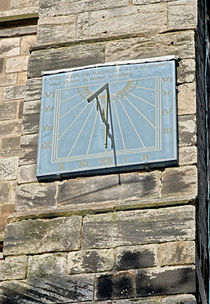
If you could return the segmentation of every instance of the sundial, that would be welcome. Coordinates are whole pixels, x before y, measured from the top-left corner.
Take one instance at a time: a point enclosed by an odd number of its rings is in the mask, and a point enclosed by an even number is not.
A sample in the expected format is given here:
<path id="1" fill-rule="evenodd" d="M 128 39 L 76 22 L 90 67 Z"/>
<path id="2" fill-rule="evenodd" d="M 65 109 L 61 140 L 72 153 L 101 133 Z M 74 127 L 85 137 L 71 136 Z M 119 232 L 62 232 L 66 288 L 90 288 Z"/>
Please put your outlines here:
<path id="1" fill-rule="evenodd" d="M 176 90 L 175 57 L 170 57 L 165 60 L 159 60 L 151 62 L 134 61 L 105 64 L 72 69 L 72 70 L 47 73 L 43 76 L 37 164 L 37 175 L 38 179 L 62 178 L 73 176 L 97 174 L 133 170 L 147 166 L 164 166 L 177 161 L 177 133 L 176 110 Z"/>

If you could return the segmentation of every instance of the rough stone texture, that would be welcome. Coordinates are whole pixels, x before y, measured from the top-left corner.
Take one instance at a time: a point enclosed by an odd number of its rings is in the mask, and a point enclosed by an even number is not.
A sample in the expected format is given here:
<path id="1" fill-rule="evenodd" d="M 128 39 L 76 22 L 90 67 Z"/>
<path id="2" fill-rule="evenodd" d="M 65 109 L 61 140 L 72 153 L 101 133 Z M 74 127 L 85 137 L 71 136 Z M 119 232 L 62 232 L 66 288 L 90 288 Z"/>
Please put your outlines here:
<path id="1" fill-rule="evenodd" d="M 24 114 L 33 114 L 40 113 L 40 100 L 34 100 L 32 101 L 24 102 L 23 111 Z"/>
<path id="2" fill-rule="evenodd" d="M 194 266 L 186 266 L 184 267 L 166 267 L 162 269 L 154 270 L 153 269 L 149 270 L 139 270 L 137 274 L 137 282 L 136 288 L 137 296 L 160 295 L 174 294 L 181 293 L 194 293 L 196 289 L 195 274 L 195 270 Z"/>
<path id="3" fill-rule="evenodd" d="M 4 38 L 11 37 L 21 36 L 33 34 L 36 34 L 37 30 L 37 26 L 36 25 L 33 25 L 29 26 L 22 26 L 13 28 L 4 28 L 0 29 L 0 38 Z"/>
<path id="4" fill-rule="evenodd" d="M 56 251 L 65 251 L 76 250 L 79 248 L 80 244 L 81 217 L 77 216 L 73 216 L 68 218 L 59 218 L 48 220 L 29 220 L 8 224 L 6 228 L 6 232 L 4 244 L 4 255 L 12 255 L 44 253 Z"/>
<path id="5" fill-rule="evenodd" d="M 6 39 L 1 39 L 0 44 L 0 55 L 1 57 L 8 56 L 6 57 L 12 56 L 16 56 L 20 55 L 20 38 L 8 38 Z"/>
<path id="6" fill-rule="evenodd" d="M 17 75 L 16 73 L 8 74 L 2 74 L 4 73 L 0 74 L 0 87 L 8 86 L 11 85 L 15 85 L 17 82 Z"/>
<path id="7" fill-rule="evenodd" d="M 23 211 L 31 209 L 39 208 L 54 207 L 56 203 L 55 200 L 56 189 L 56 185 L 52 183 L 52 184 L 47 183 L 45 184 L 31 183 L 33 184 L 29 184 L 21 185 L 17 188 L 16 211 Z"/>
<path id="8" fill-rule="evenodd" d="M 121 185 L 118 184 L 118 175 L 110 175 L 95 177 L 82 178 L 63 182 L 59 185 L 58 196 L 58 203 L 61 205 L 85 203 L 90 203 L 108 201 L 124 201 L 129 200 L 129 202 L 138 200 L 142 197 L 155 197 L 159 195 L 160 183 L 160 172 L 153 172 L 151 173 L 145 173 L 141 174 L 137 173 L 121 174 L 120 173 Z"/>
<path id="9" fill-rule="evenodd" d="M 186 304 L 196 304 L 197 302 L 195 298 L 195 296 L 191 295 L 173 295 L 175 296 L 171 296 L 163 298 L 161 303 L 164 304 L 177 304 L 181 303 Z"/>
<path id="10" fill-rule="evenodd" d="M 197 191 L 196 187 L 197 183 L 197 170 L 195 166 L 185 166 L 187 167 L 171 168 L 166 168 L 163 173 L 162 186 L 162 196 L 177 195 L 175 196 L 180 195 L 188 193 L 195 194 L 196 197 Z"/>
<path id="11" fill-rule="evenodd" d="M 18 103 L 16 102 L 7 102 L 9 103 L 0 104 L 0 121 L 8 120 L 12 120 L 16 118 L 17 118 Z"/>
<path id="12" fill-rule="evenodd" d="M 93 215 L 86 216 L 84 219 L 82 244 L 84 248 L 108 248 L 123 245 L 132 245 L 152 243 L 168 241 L 183 240 L 193 240 L 195 236 L 194 231 L 195 231 L 194 220 L 194 206 L 185 206 L 181 207 L 174 207 L 140 211 L 115 212 L 111 214 Z"/>
<path id="13" fill-rule="evenodd" d="M 190 147 L 184 147 L 179 149 L 179 164 L 180 166 L 184 165 L 195 164 L 197 163 L 197 148 L 194 146 Z"/>
<path id="14" fill-rule="evenodd" d="M 178 115 L 195 114 L 196 112 L 196 86 L 194 82 L 192 83 L 185 84 L 178 86 Z"/>
<path id="15" fill-rule="evenodd" d="M 17 136 L 15 137 L 6 138 L 2 139 L 2 140 L 0 152 L 0 156 L 3 157 L 8 157 L 19 156 L 20 152 L 20 136 Z"/>
<path id="16" fill-rule="evenodd" d="M 26 281 L 12 281 L 4 282 L 0 284 L 0 304 L 10 303 L 23 304 L 39 304 L 48 304 L 57 303 L 64 304 L 76 302 L 81 301 L 81 302 L 93 300 L 93 278 L 91 275 L 63 276 L 55 276 L 51 275 L 43 278 L 37 277 L 31 277 Z"/>
<path id="17" fill-rule="evenodd" d="M 127 60 L 129 55 L 129 59 L 140 59 L 152 57 L 164 56 L 169 55 L 179 55 L 182 59 L 187 58 L 195 58 L 195 49 L 194 32 L 189 30 L 190 31 L 176 32 L 169 33 L 163 34 L 151 35 L 151 36 L 126 39 L 122 39 L 114 41 L 107 42 L 106 45 L 105 58 L 105 62 L 109 62 L 119 60 Z"/>
<path id="18" fill-rule="evenodd" d="M 196 120 L 194 115 L 186 115 L 184 116 L 179 116 L 178 119 L 178 136 L 179 146 L 183 147 L 184 146 L 194 146 L 196 143 Z"/>
<path id="19" fill-rule="evenodd" d="M 195 242 L 189 241 L 181 241 L 183 242 L 178 242 L 164 243 L 159 245 L 158 252 L 158 261 L 160 265 L 161 266 L 170 265 L 195 264 Z"/>
<path id="20" fill-rule="evenodd" d="M 154 245 L 145 245 L 141 246 L 132 246 L 120 247 L 116 249 L 116 266 L 118 270 L 125 270 L 141 268 L 156 266 L 157 264 L 157 247 Z"/>
<path id="21" fill-rule="evenodd" d="M 26 135 L 21 137 L 20 145 L 21 151 L 21 156 L 19 159 L 19 164 L 21 165 L 25 165 L 37 163 L 36 162 L 37 151 L 38 135 Z M 1 124 L 0 126 L 1 128 Z"/>
<path id="22" fill-rule="evenodd" d="M 32 164 L 28 165 L 19 167 L 18 182 L 20 184 L 24 183 L 33 182 L 37 181 L 36 174 L 36 166 L 35 164 Z"/>
<path id="23" fill-rule="evenodd" d="M 2 243 L 3 239 L 4 241 L 5 227 L 7 223 L 7 217 L 12 213 L 15 211 L 15 205 L 13 203 L 9 204 L 11 203 L 5 204 L 5 203 L 1 205 L 0 206 L 0 240 Z"/>
<path id="24" fill-rule="evenodd" d="M 91 272 L 96 272 L 111 271 L 114 267 L 114 250 L 110 249 L 106 249 L 104 250 L 88 250 L 84 251 L 72 252 L 68 254 L 68 271 L 70 274 L 86 272 L 86 273 Z"/>
<path id="25" fill-rule="evenodd" d="M 29 259 L 25 256 L 19 256 L 17 257 L 7 257 L 5 260 L 1 261 L 0 262 L 0 280 L 7 280 L 24 279 L 26 278 L 27 268 L 27 259 Z"/>
<path id="26" fill-rule="evenodd" d="M 13 100 L 17 100 L 25 98 L 24 97 L 24 92 L 25 86 L 15 86 L 13 87 L 8 87 L 4 88 L 3 93 L 3 101 Z"/>
<path id="27" fill-rule="evenodd" d="M 102 300 L 120 298 L 133 298 L 134 296 L 134 286 L 135 276 L 133 271 L 128 271 L 130 272 L 125 272 L 110 274 L 104 274 L 97 277 L 96 282 L 96 297 L 98 300 Z"/>
<path id="28" fill-rule="evenodd" d="M 177 70 L 177 81 L 179 84 L 182 83 L 187 83 L 195 81 L 195 68 L 196 70 L 195 64 L 195 60 L 193 59 L 184 59 L 186 60 L 182 60 L 178 63 Z"/>
<path id="29" fill-rule="evenodd" d="M 104 43 L 97 43 L 95 44 L 90 44 L 78 45 L 73 46 L 69 47 L 54 49 L 33 52 L 30 56 L 28 70 L 29 68 L 29 78 L 41 77 L 41 71 L 46 71 L 58 69 L 63 69 L 70 68 L 78 66 L 82 66 L 99 63 L 104 63 L 104 47 L 105 47 Z"/>
<path id="30" fill-rule="evenodd" d="M 0 204 L 8 202 L 9 194 L 9 183 L 5 182 L 0 182 Z"/>
<path id="31" fill-rule="evenodd" d="M 42 78 L 35 78 L 31 79 L 28 79 L 28 80 L 25 87 L 25 101 L 29 101 L 40 100 L 41 96 L 42 86 Z"/>
<path id="32" fill-rule="evenodd" d="M 67 253 L 57 253 L 55 254 L 46 254 L 35 256 L 33 256 L 29 257 L 28 266 L 28 276 L 33 277 L 31 276 L 36 276 L 41 277 L 49 275 L 66 275 L 67 273 Z"/>
<path id="33" fill-rule="evenodd" d="M 38 133 L 39 125 L 39 114 L 37 113 L 33 114 L 25 114 L 22 123 L 22 135 Z"/>
<path id="34" fill-rule="evenodd" d="M 10 122 L 12 121 L 8 122 L 6 122 L 0 123 L 0 136 L 4 137 L 8 135 L 13 135 L 20 134 L 21 128 L 21 122 L 16 122 L 18 121 L 12 122 L 14 121 Z"/>
<path id="35" fill-rule="evenodd" d="M 21 42 L 21 55 L 28 55 L 30 50 L 30 46 L 31 48 L 35 43 L 37 38 L 36 35 L 30 35 L 22 37 Z"/>
<path id="36" fill-rule="evenodd" d="M 6 158 L 4 159 L 0 159 L 0 180 L 13 180 L 17 178 L 18 158 Z"/>
<path id="37" fill-rule="evenodd" d="M 0 58 L 0 73 L 4 72 L 3 71 L 3 66 L 4 62 L 3 58 Z"/>
<path id="38" fill-rule="evenodd" d="M 7 73 L 18 72 L 27 71 L 28 61 L 28 56 L 19 56 L 17 57 L 6 59 L 6 64 L 5 69 Z"/>

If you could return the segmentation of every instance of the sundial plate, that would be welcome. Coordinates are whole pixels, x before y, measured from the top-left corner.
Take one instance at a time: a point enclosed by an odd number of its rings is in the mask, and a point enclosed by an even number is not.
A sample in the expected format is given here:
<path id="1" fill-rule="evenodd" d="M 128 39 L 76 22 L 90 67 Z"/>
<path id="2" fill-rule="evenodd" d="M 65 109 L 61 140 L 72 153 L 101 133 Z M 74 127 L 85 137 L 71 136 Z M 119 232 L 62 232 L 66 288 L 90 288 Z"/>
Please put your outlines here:
<path id="1" fill-rule="evenodd" d="M 67 72 L 43 76 L 38 148 L 37 167 L 37 178 L 80 174 L 119 171 L 126 170 L 135 166 L 139 167 L 151 165 L 162 165 L 177 161 L 177 137 L 175 59 L 160 62 L 142 63 L 122 63 L 115 65 L 106 65 L 86 67 Z M 107 129 L 103 122 L 95 98 L 92 102 L 88 102 L 88 98 L 105 86 L 108 83 L 110 101 L 107 112 Z M 98 96 L 98 103 L 105 114 L 107 105 L 107 91 L 103 90 Z M 107 147 L 104 147 L 106 132 L 108 130 Z"/>

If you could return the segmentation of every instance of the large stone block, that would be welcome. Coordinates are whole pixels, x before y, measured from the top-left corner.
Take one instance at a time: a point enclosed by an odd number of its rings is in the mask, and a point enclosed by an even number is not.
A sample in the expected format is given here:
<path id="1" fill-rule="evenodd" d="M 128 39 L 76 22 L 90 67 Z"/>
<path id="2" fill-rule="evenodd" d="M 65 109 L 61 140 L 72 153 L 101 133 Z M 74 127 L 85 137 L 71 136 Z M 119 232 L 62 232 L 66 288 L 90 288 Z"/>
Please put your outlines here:
<path id="1" fill-rule="evenodd" d="M 195 58 L 195 46 L 194 31 L 188 31 L 167 33 L 163 34 L 150 35 L 150 36 L 126 39 L 115 40 L 106 43 L 105 58 L 105 62 L 110 62 L 120 60 L 128 60 L 128 53 L 129 55 L 129 59 L 139 59 L 155 57 L 170 55 L 176 55 L 182 58 Z"/>
<path id="2" fill-rule="evenodd" d="M 6 103 L 0 104 L 0 121 L 16 119 L 17 117 L 18 106 L 18 102 L 8 102 Z"/>
<path id="3" fill-rule="evenodd" d="M 0 182 L 0 204 L 8 202 L 9 194 L 9 192 L 10 186 L 8 182 Z"/>
<path id="4" fill-rule="evenodd" d="M 39 115 L 40 111 L 40 100 L 34 100 L 32 101 L 24 102 L 23 111 L 24 114 L 34 114 L 38 113 Z"/>
<path id="5" fill-rule="evenodd" d="M 30 47 L 34 45 L 36 41 L 37 37 L 36 35 L 28 35 L 23 37 L 22 36 L 21 43 L 21 55 L 28 55 L 30 51 Z"/>
<path id="6" fill-rule="evenodd" d="M 38 9 L 39 1 L 40 0 L 11 0 L 11 6 L 13 9 L 17 8 L 21 8 L 19 9 L 26 7 L 37 7 Z"/>
<path id="7" fill-rule="evenodd" d="M 24 94 L 25 86 L 15 86 L 13 87 L 8 87 L 4 88 L 3 93 L 3 101 L 13 100 L 17 100 L 22 99 L 24 98 Z"/>
<path id="8" fill-rule="evenodd" d="M 184 294 L 182 295 L 175 295 L 167 297 L 165 297 L 163 298 L 161 303 L 164 304 L 182 304 L 180 303 L 187 304 L 195 304 L 197 303 L 196 299 L 194 295 L 188 295 Z"/>
<path id="9" fill-rule="evenodd" d="M 141 270 L 138 271 L 137 276 L 136 286 L 137 290 L 137 296 L 161 295 L 168 295 L 186 293 L 193 293 L 196 291 L 195 266 L 186 266 L 184 267 L 166 267 L 161 269 Z"/>
<path id="10" fill-rule="evenodd" d="M 8 157 L 19 156 L 20 154 L 20 136 L 16 136 L 16 137 L 3 138 L 2 140 L 0 152 L 0 156 L 3 157 Z"/>
<path id="11" fill-rule="evenodd" d="M 183 59 L 185 60 L 181 60 L 178 64 L 177 71 L 177 81 L 179 84 L 191 82 L 195 81 L 195 71 L 196 69 L 195 64 L 195 60 L 193 59 Z"/>
<path id="12" fill-rule="evenodd" d="M 118 180 L 118 175 L 108 175 L 76 179 L 64 182 L 59 185 L 58 196 L 58 202 L 60 205 L 75 204 L 79 204 L 111 201 L 118 202 L 129 200 L 130 202 L 139 200 L 144 197 L 154 197 L 159 196 L 160 182 L 160 172 L 153 172 L 151 173 L 136 173 L 120 174 L 121 184 L 120 186 Z"/>
<path id="13" fill-rule="evenodd" d="M 172 168 L 168 168 L 163 172 L 162 185 L 162 190 L 161 192 L 163 197 L 166 196 L 176 195 L 177 197 L 182 195 L 185 194 L 191 194 L 196 196 L 198 191 L 197 182 L 197 170 L 196 166 L 185 166 L 187 167 Z"/>
<path id="14" fill-rule="evenodd" d="M 0 261 L 0 280 L 7 280 L 24 279 L 26 278 L 27 270 L 27 262 L 28 258 L 25 256 L 19 256 L 17 257 L 8 257 L 5 259 L 6 260 Z M 1 304 L 1 299 L 0 302 Z"/>
<path id="15" fill-rule="evenodd" d="M 125 245 L 133 245 L 154 243 L 181 240 L 193 240 L 195 237 L 195 208 L 192 206 L 184 206 L 182 207 L 175 207 L 145 210 L 118 212 L 109 214 L 93 215 L 86 216 L 84 219 L 82 244 L 83 248 L 107 248 Z"/>
<path id="16" fill-rule="evenodd" d="M 25 88 L 25 101 L 30 101 L 39 100 L 41 99 L 42 85 L 42 78 L 34 78 L 32 79 L 28 79 Z"/>
<path id="17" fill-rule="evenodd" d="M 56 276 L 62 275 L 66 275 L 67 273 L 67 253 L 56 253 L 54 254 L 46 254 L 34 256 L 29 257 L 28 266 L 28 276 L 33 277 L 31 276 L 36 276 L 41 277 L 49 275 L 58 275 Z"/>
<path id="18" fill-rule="evenodd" d="M 56 203 L 55 200 L 56 189 L 56 185 L 52 183 L 42 184 L 37 183 L 34 183 L 30 184 L 21 185 L 17 188 L 17 192 L 16 209 L 18 211 L 26 211 L 24 210 L 39 208 L 54 207 Z"/>
<path id="19" fill-rule="evenodd" d="M 21 166 L 19 167 L 18 182 L 20 184 L 26 183 L 33 182 L 37 181 L 36 174 L 36 165 L 34 164 L 28 164 L 30 165 Z"/>
<path id="20" fill-rule="evenodd" d="M 17 82 L 17 74 L 13 73 L 11 74 L 0 74 L 0 87 L 3 87 L 11 85 L 15 85 Z"/>
<path id="21" fill-rule="evenodd" d="M 22 133 L 23 135 L 27 134 L 31 134 L 38 133 L 39 125 L 39 117 L 40 117 L 39 113 L 34 113 L 36 114 L 25 114 L 23 119 L 22 126 Z"/>
<path id="22" fill-rule="evenodd" d="M 15 57 L 6 59 L 5 71 L 8 73 L 18 72 L 27 71 L 28 63 L 28 56 L 17 56 L 19 57 Z"/>
<path id="23" fill-rule="evenodd" d="M 0 29 L 0 38 L 5 38 L 18 36 L 22 36 L 27 35 L 36 34 L 37 30 L 37 26 L 36 25 L 26 26 L 22 25 L 24 26 L 17 27 L 5 28 L 4 27 Z"/>
<path id="24" fill-rule="evenodd" d="M 66 251 L 75 250 L 79 249 L 80 244 L 81 216 L 73 216 L 66 218 L 59 218 L 48 220 L 29 220 L 13 223 L 8 224 L 7 226 L 4 244 L 4 255 L 12 255 L 29 254 L 44 253 L 56 251 Z"/>
<path id="25" fill-rule="evenodd" d="M 9 135 L 13 136 L 11 135 L 19 135 L 21 131 L 21 122 L 15 121 L 16 122 L 11 121 L 10 122 L 6 122 L 0 123 L 0 137 L 4 137 Z"/>
<path id="26" fill-rule="evenodd" d="M 16 56 L 20 55 L 20 39 L 19 37 L 17 38 L 11 38 L 1 39 L 0 44 L 0 56 L 3 57 Z"/>
<path id="27" fill-rule="evenodd" d="M 61 304 L 72 303 L 78 302 L 83 303 L 86 301 L 93 301 L 93 289 L 94 291 L 93 276 L 91 275 L 76 275 L 72 276 L 58 275 L 52 275 L 41 278 L 42 277 L 30 277 L 27 281 L 25 280 L 2 282 L 0 285 L 0 304 L 6 303 L 25 304 L 48 304 L 57 303 Z"/>
<path id="28" fill-rule="evenodd" d="M 193 83 L 189 83 L 181 85 L 178 86 L 178 115 L 195 114 L 196 112 L 196 85 L 194 81 Z"/>
<path id="29" fill-rule="evenodd" d="M 178 119 L 178 142 L 180 147 L 187 146 L 195 146 L 196 142 L 196 120 L 195 115 L 186 115 L 182 116 L 179 116 Z"/>
<path id="30" fill-rule="evenodd" d="M 12 158 L 8 158 L 0 159 L 0 180 L 13 180 L 17 178 L 18 160 L 18 159 L 14 157 Z"/>
<path id="31" fill-rule="evenodd" d="M 37 51 L 32 53 L 29 60 L 29 78 L 40 77 L 42 71 L 46 71 L 58 69 L 62 69 L 89 65 L 99 63 L 104 63 L 104 50 L 105 46 L 104 43 L 96 43 L 94 44 L 73 45 L 70 47 L 66 47 L 55 49 Z"/>
<path id="32" fill-rule="evenodd" d="M 80 273 L 87 272 L 85 273 L 111 271 L 114 267 L 114 250 L 112 249 L 105 249 L 103 250 L 84 250 L 76 252 L 70 252 L 68 255 L 68 272 L 71 274 Z"/>
<path id="33" fill-rule="evenodd" d="M 195 146 L 191 146 L 193 147 L 183 147 L 179 149 L 179 165 L 188 165 L 197 164 L 197 147 Z"/>
<path id="34" fill-rule="evenodd" d="M 36 162 L 37 151 L 38 135 L 26 135 L 21 137 L 20 141 L 21 155 L 19 159 L 19 164 L 21 165 L 25 165 L 37 163 Z"/>

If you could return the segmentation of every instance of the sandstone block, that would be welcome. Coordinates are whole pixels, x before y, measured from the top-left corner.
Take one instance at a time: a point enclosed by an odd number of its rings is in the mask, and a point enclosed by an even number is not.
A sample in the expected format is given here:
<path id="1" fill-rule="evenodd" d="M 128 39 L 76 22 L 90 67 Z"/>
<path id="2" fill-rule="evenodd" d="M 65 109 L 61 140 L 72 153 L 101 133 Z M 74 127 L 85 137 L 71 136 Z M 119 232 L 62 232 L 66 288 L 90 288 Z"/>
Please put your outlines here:
<path id="1" fill-rule="evenodd" d="M 28 266 L 28 276 L 36 276 L 41 277 L 49 275 L 58 275 L 56 276 L 68 274 L 67 273 L 67 253 L 58 253 L 54 254 L 46 254 L 35 256 L 33 256 L 29 257 Z"/>
<path id="2" fill-rule="evenodd" d="M 22 126 L 22 133 L 23 135 L 27 134 L 31 134 L 38 133 L 39 125 L 39 114 L 37 113 L 33 114 L 25 114 L 23 119 Z"/>
<path id="3" fill-rule="evenodd" d="M 6 103 L 0 104 L 0 121 L 9 120 L 11 120 L 17 118 L 18 102 L 8 102 Z"/>
<path id="4" fill-rule="evenodd" d="M 13 73 L 14 74 L 0 74 L 0 87 L 3 87 L 11 85 L 15 85 L 17 82 L 17 74 Z"/>
<path id="5" fill-rule="evenodd" d="M 11 7 L 14 8 L 22 8 L 30 6 L 32 7 L 35 6 L 33 7 L 38 7 L 39 1 L 37 0 L 11 0 Z"/>
<path id="6" fill-rule="evenodd" d="M 30 101 L 39 100 L 41 99 L 42 85 L 42 78 L 34 78 L 32 79 L 28 79 L 25 88 L 25 101 Z"/>
<path id="7" fill-rule="evenodd" d="M 120 247 L 116 249 L 116 266 L 118 270 L 123 270 L 150 267 L 155 266 L 157 263 L 157 249 L 156 245 L 144 245 L 140 246 L 130 246 Z"/>
<path id="8" fill-rule="evenodd" d="M 136 280 L 137 296 L 160 295 L 167 295 L 186 293 L 194 293 L 196 288 L 195 283 L 196 283 L 195 274 L 195 266 L 186 266 L 184 267 L 164 267 L 163 269 L 139 270 L 137 276 Z"/>
<path id="9" fill-rule="evenodd" d="M 80 242 L 81 216 L 73 216 L 66 218 L 59 218 L 48 220 L 29 220 L 8 224 L 7 227 L 4 244 L 4 255 L 19 255 L 23 253 L 28 254 L 44 253 L 56 251 L 66 251 L 75 250 L 79 249 Z"/>
<path id="10" fill-rule="evenodd" d="M 56 69 L 73 68 L 71 67 L 84 66 L 99 63 L 104 63 L 104 43 L 96 43 L 94 44 L 76 45 L 74 46 L 62 48 L 39 51 L 33 52 L 30 57 L 29 62 L 29 78 L 40 77 L 42 71 L 47 71 Z"/>
<path id="11" fill-rule="evenodd" d="M 185 166 L 187 167 L 173 168 L 168 168 L 163 172 L 162 191 L 162 197 L 166 196 L 175 195 L 178 197 L 179 195 L 188 194 L 186 193 L 197 195 L 197 170 L 196 166 Z"/>
<path id="12" fill-rule="evenodd" d="M 0 58 L 0 73 L 4 72 L 3 71 L 4 58 L 3 60 L 3 58 Z"/>
<path id="13" fill-rule="evenodd" d="M 12 158 L 8 158 L 0 159 L 0 180 L 13 180 L 17 178 L 17 177 L 18 159 L 14 157 Z"/>
<path id="14" fill-rule="evenodd" d="M 54 207 L 56 203 L 55 204 L 56 185 L 52 183 L 45 184 L 33 183 L 34 184 L 30 184 L 20 185 L 17 189 L 17 190 L 16 211 L 23 211 L 31 209 L 39 208 Z"/>
<path id="15" fill-rule="evenodd" d="M 30 165 L 20 166 L 19 168 L 18 179 L 18 183 L 21 184 L 31 182 L 33 182 L 37 181 L 36 174 L 36 165 L 34 164 L 28 164 Z"/>
<path id="16" fill-rule="evenodd" d="M 10 73 L 17 72 L 27 71 L 28 65 L 28 56 L 17 56 L 19 57 L 15 57 L 6 59 L 6 64 L 5 69 L 6 73 Z"/>
<path id="17" fill-rule="evenodd" d="M 195 264 L 195 242 L 191 241 L 180 241 L 182 242 L 178 242 L 164 243 L 159 245 L 158 250 L 158 261 L 160 265 L 160 266 L 171 265 Z"/>
<path id="18" fill-rule="evenodd" d="M 19 37 L 17 38 L 11 38 L 1 39 L 0 44 L 0 56 L 3 57 L 16 56 L 20 55 L 20 39 Z"/>
<path id="19" fill-rule="evenodd" d="M 8 135 L 19 135 L 21 131 L 21 123 L 16 121 L 15 122 L 11 121 L 12 122 L 6 122 L 0 123 L 0 136 L 3 137 L 4 137 Z"/>
<path id="20" fill-rule="evenodd" d="M 179 116 L 178 119 L 178 127 L 179 141 L 179 145 L 180 147 L 187 146 L 194 146 L 196 143 L 196 119 L 194 115 L 186 115 L 182 116 Z"/>
<path id="21" fill-rule="evenodd" d="M 179 149 L 179 165 L 189 165 L 196 164 L 197 162 L 197 148 L 194 146 L 190 147 L 184 147 Z"/>
<path id="22" fill-rule="evenodd" d="M 81 40 L 85 38 L 83 37 L 89 37 L 89 12 L 84 12 L 79 14 L 77 20 L 76 35 L 76 39 Z"/>
<path id="23" fill-rule="evenodd" d="M 37 147 L 38 139 L 38 135 L 24 135 L 26 136 L 22 136 L 20 141 L 21 155 L 19 159 L 19 164 L 22 165 L 27 165 L 36 163 Z"/>
<path id="24" fill-rule="evenodd" d="M 8 157 L 19 156 L 20 154 L 20 136 L 16 136 L 16 137 L 3 138 L 2 140 L 0 152 L 0 156 L 3 157 Z"/>
<path id="25" fill-rule="evenodd" d="M 182 207 L 175 207 L 145 210 L 118 212 L 109 214 L 95 215 L 89 215 L 84 218 L 83 233 L 82 244 L 84 248 L 108 248 L 118 246 L 145 244 L 179 240 L 193 240 L 195 237 L 195 224 L 194 213 L 195 211 L 193 206 L 184 206 Z"/>
<path id="26" fill-rule="evenodd" d="M 120 174 L 121 181 L 121 185 L 118 184 L 118 175 L 106 175 L 98 177 L 92 177 L 84 178 L 76 179 L 64 182 L 59 185 L 58 196 L 58 201 L 61 205 L 85 203 L 89 203 L 111 201 L 120 202 L 124 201 L 129 200 L 130 202 L 138 200 L 143 197 L 153 197 L 159 195 L 160 183 L 160 172 L 153 172 L 151 173 L 136 173 Z"/>
<path id="27" fill-rule="evenodd" d="M 194 82 L 195 80 L 195 68 L 196 70 L 195 64 L 195 60 L 193 59 L 184 59 L 179 62 L 177 69 L 177 82 L 179 83 Z"/>
<path id="28" fill-rule="evenodd" d="M 29 54 L 29 50 L 32 45 L 35 44 L 37 38 L 36 35 L 27 35 L 29 36 L 22 37 L 21 42 L 21 55 L 27 55 Z"/>
<path id="29" fill-rule="evenodd" d="M 2 0 L 0 10 L 0 11 L 4 10 L 2 11 L 7 10 L 10 8 L 10 0 Z"/>
<path id="30" fill-rule="evenodd" d="M 196 299 L 194 295 L 188 295 L 184 294 L 182 295 L 176 295 L 163 298 L 161 303 L 164 304 L 179 304 L 180 302 L 184 304 L 195 304 L 197 303 Z"/>
<path id="31" fill-rule="evenodd" d="M 168 29 L 171 30 L 177 30 L 182 29 L 186 30 L 187 29 L 196 28 L 197 26 L 197 1 L 195 0 L 179 0 L 177 1 L 169 1 L 168 6 Z M 186 8 L 187 5 L 187 10 Z"/>
<path id="32" fill-rule="evenodd" d="M 24 26 L 8 28 L 4 28 L 0 29 L 0 37 L 3 38 L 14 37 L 18 35 L 19 36 L 29 35 L 32 34 L 36 34 L 37 30 L 37 26 L 36 25 L 33 25 L 29 26 Z"/>
<path id="33" fill-rule="evenodd" d="M 3 93 L 3 101 L 14 100 L 23 99 L 24 97 L 24 92 L 25 86 L 16 86 L 12 87 L 8 87 L 4 88 Z"/>
<path id="34" fill-rule="evenodd" d="M 114 267 L 114 250 L 112 249 L 106 249 L 102 250 L 84 250 L 76 252 L 70 252 L 68 255 L 68 272 L 71 274 L 87 272 L 86 273 L 92 272 L 96 272 L 111 271 Z"/>
<path id="35" fill-rule="evenodd" d="M 195 114 L 196 112 L 196 86 L 195 81 L 194 83 L 190 83 L 181 85 L 178 86 L 178 115 Z"/>
<path id="36" fill-rule="evenodd" d="M 40 100 L 34 100 L 32 101 L 24 102 L 23 113 L 26 114 L 31 114 L 40 113 Z"/>
<path id="37" fill-rule="evenodd" d="M 8 202 L 9 192 L 9 187 L 10 189 L 9 183 L 5 182 L 0 182 L 0 204 Z"/>
<path id="38" fill-rule="evenodd" d="M 184 31 L 179 33 L 174 32 L 170 33 L 162 34 L 151 35 L 146 37 L 142 37 L 126 39 L 122 39 L 109 42 L 106 43 L 105 56 L 105 62 L 110 62 L 120 60 L 128 60 L 128 52 L 129 54 L 129 59 L 139 59 L 155 57 L 161 56 L 172 55 L 176 55 L 182 58 L 195 58 L 195 50 L 194 31 Z"/>
<path id="39" fill-rule="evenodd" d="M 25 256 L 20 256 L 16 257 L 7 257 L 5 260 L 1 261 L 0 262 L 0 280 L 7 280 L 24 279 L 26 278 L 27 268 L 27 257 Z"/>
<path id="40" fill-rule="evenodd" d="M 112 274 L 105 274 L 101 275 L 96 278 L 96 298 L 99 300 L 103 300 L 116 298 L 120 299 L 127 298 L 133 298 L 134 296 L 134 285 L 135 279 L 134 272 L 130 271 L 128 272 L 123 272 Z"/>
<path id="41" fill-rule="evenodd" d="M 4 239 L 5 230 L 5 226 L 7 225 L 7 217 L 12 213 L 15 211 L 15 207 L 14 204 L 4 204 L 0 205 L 0 239 L 2 243 Z"/>
<path id="42" fill-rule="evenodd" d="M 27 72 L 20 72 L 22 73 L 18 73 L 18 85 L 25 85 L 27 81 Z"/>

